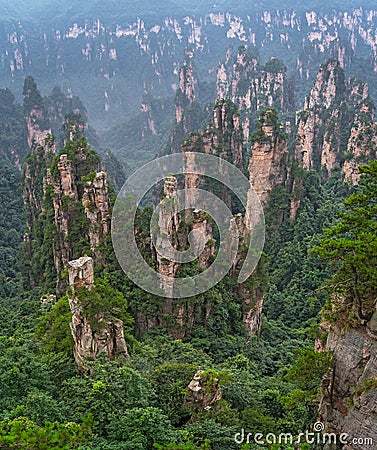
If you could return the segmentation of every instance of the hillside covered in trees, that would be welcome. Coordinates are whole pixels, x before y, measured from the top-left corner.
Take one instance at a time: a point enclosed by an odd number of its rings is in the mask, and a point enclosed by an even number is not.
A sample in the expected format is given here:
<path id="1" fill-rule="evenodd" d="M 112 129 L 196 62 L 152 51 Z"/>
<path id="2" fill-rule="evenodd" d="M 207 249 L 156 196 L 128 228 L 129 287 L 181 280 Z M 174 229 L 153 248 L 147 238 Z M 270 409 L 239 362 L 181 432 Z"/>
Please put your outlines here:
<path id="1" fill-rule="evenodd" d="M 377 216 L 377 131 L 374 100 L 375 84 L 355 76 L 357 61 L 352 59 L 359 42 L 343 47 L 345 36 L 321 51 L 323 35 L 312 40 L 307 77 L 297 77 L 290 62 L 271 55 L 270 43 L 260 48 L 242 39 L 237 49 L 226 48 L 225 40 L 218 41 L 216 68 L 205 73 L 200 33 L 192 38 L 197 49 L 185 48 L 173 74 L 174 89 L 158 98 L 150 91 L 163 72 L 152 75 L 142 56 L 133 74 L 145 73 L 143 92 L 137 101 L 142 110 L 121 126 L 104 114 L 113 127 L 98 132 L 93 128 L 101 114 L 93 115 L 93 97 L 88 103 L 57 82 L 55 87 L 42 79 L 43 93 L 36 77 L 16 72 L 22 81 L 22 100 L 8 88 L 0 89 L 0 341 L 0 448 L 108 450 L 228 450 L 291 449 L 306 430 L 315 434 L 317 443 L 302 440 L 300 449 L 326 449 L 325 433 L 332 433 L 341 448 L 368 449 L 376 442 L 377 350 L 376 302 Z M 120 258 L 115 237 L 117 221 L 123 221 L 135 240 L 138 252 L 162 282 L 152 293 L 123 270 L 125 260 L 131 266 L 136 253 L 127 249 Z M 179 280 L 210 279 L 211 268 L 223 257 L 222 238 L 225 227 L 237 240 L 237 248 L 224 250 L 231 260 L 220 281 L 196 294 L 186 294 Z M 167 162 L 157 165 L 162 175 L 156 182 L 154 168 L 139 180 L 134 172 L 136 186 L 151 183 L 139 203 L 121 189 L 127 175 L 146 161 L 159 161 L 179 160 L 181 172 L 172 173 Z M 262 18 L 258 37 L 271 27 L 298 26 L 291 14 L 280 12 L 270 20 L 262 2 L 255 15 Z M 245 279 L 240 276 L 263 224 L 264 245 L 253 273 Z M 243 198 L 224 182 L 227 164 L 248 184 Z M 375 13 L 362 10 L 352 18 L 373 28 Z M 216 221 L 217 200 L 229 211 L 226 227 Z M 194 30 L 224 25 L 214 14 Z M 201 190 L 208 192 L 212 203 L 189 204 Z M 343 18 L 331 26 L 352 31 L 356 23 Z M 306 16 L 308 27 L 319 25 L 321 9 Z M 66 30 L 66 42 L 72 33 L 87 39 L 90 32 L 79 32 L 77 26 Z M 264 214 L 254 229 L 256 197 Z M 149 56 L 152 43 L 137 40 L 137 46 Z M 212 168 L 199 167 L 206 156 L 216 162 Z M 149 281 L 150 273 L 140 270 L 137 279 Z M 22 27 L 11 45 L 21 44 Z M 174 259 L 176 254 L 196 256 L 190 259 Z M 150 21 L 163 13 L 151 9 Z M 5 12 L 11 19 L 18 11 L 8 8 Z M 140 21 L 136 33 L 123 36 L 139 36 L 143 26 Z M 111 35 L 98 24 L 98 34 Z M 55 20 L 65 24 L 62 11 Z M 179 25 L 173 21 L 174 41 Z M 248 7 L 241 2 L 239 15 Z M 369 42 L 361 44 L 365 55 Z M 179 13 L 189 7 L 182 2 Z M 215 172 L 217 180 L 204 174 Z M 347 433 L 347 443 L 338 440 Z M 171 64 L 167 57 L 161 67 Z"/>

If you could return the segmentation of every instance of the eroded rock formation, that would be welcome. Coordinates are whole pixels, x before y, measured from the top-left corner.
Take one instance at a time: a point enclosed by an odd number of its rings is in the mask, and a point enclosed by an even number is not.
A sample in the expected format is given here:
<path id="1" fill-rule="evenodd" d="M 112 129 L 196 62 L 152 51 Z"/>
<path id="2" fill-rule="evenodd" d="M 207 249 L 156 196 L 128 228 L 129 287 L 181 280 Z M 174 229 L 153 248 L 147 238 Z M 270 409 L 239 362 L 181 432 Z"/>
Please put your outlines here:
<path id="1" fill-rule="evenodd" d="M 182 66 L 179 72 L 179 83 L 175 105 L 176 119 L 176 123 L 179 124 L 184 120 L 185 108 L 190 107 L 196 99 L 197 81 L 193 68 L 190 64 L 186 64 Z M 187 124 L 184 124 L 184 128 L 187 133 Z"/>
<path id="2" fill-rule="evenodd" d="M 354 185 L 358 184 L 360 178 L 360 174 L 358 170 L 358 166 L 369 161 L 377 158 L 377 125 L 374 121 L 374 106 L 369 101 L 365 101 L 361 107 L 361 112 L 357 115 L 353 125 L 347 147 L 346 159 L 343 165 L 342 170 L 345 176 L 345 181 Z"/>
<path id="3" fill-rule="evenodd" d="M 163 276 L 168 277 L 167 281 L 162 281 L 161 287 L 168 298 L 172 298 L 174 286 L 174 277 L 180 265 L 173 256 L 174 249 L 178 249 L 178 234 L 180 222 L 180 209 L 177 192 L 177 180 L 174 176 L 165 177 L 164 184 L 164 196 L 159 205 L 158 228 L 159 228 L 155 244 L 157 254 L 158 272 Z"/>
<path id="4" fill-rule="evenodd" d="M 283 185 L 287 180 L 288 162 L 288 151 L 287 136 L 279 122 L 275 109 L 267 109 L 262 112 L 259 119 L 257 130 L 252 137 L 252 142 L 251 156 L 249 164 L 249 178 L 251 183 L 263 206 L 266 206 L 271 192 L 273 188 L 279 185 Z M 246 225 L 249 229 L 250 221 L 246 215 Z M 249 195 L 248 202 L 251 201 Z M 251 210 L 248 206 L 247 211 Z"/>
<path id="5" fill-rule="evenodd" d="M 121 355 L 127 357 L 128 352 L 124 337 L 123 322 L 117 318 L 112 320 L 105 318 L 103 314 L 99 313 L 92 317 L 88 317 L 86 311 L 89 305 L 85 304 L 80 298 L 80 289 L 92 290 L 94 287 L 94 274 L 93 259 L 90 257 L 81 257 L 68 263 L 69 283 L 70 288 L 68 292 L 69 303 L 72 314 L 72 320 L 70 324 L 71 331 L 74 342 L 74 356 L 76 364 L 80 371 L 87 371 L 86 362 L 95 360 L 100 352 L 104 351 L 109 359 L 112 360 L 117 356 Z"/>
<path id="6" fill-rule="evenodd" d="M 267 282 L 263 268 L 258 267 L 248 280 L 243 283 L 239 283 L 237 289 L 237 293 L 241 301 L 242 309 L 242 319 L 250 336 L 257 335 L 260 333 L 262 324 L 262 314 L 263 304 L 267 288 Z M 246 220 L 241 214 L 237 214 L 232 220 L 231 229 L 237 230 L 239 240 L 239 250 L 233 263 L 230 276 L 236 280 L 245 261 L 245 246 L 250 238 L 250 225 L 246 226 Z M 236 227 L 232 228 L 233 224 Z"/>
<path id="7" fill-rule="evenodd" d="M 89 148 L 86 140 L 70 126 L 69 132 L 75 140 L 67 140 L 64 152 L 56 155 L 55 140 L 49 134 L 40 145 L 33 141 L 30 155 L 26 161 L 24 174 L 23 193 L 27 216 L 27 232 L 25 236 L 25 251 L 33 269 L 26 275 L 32 284 L 39 283 L 50 292 L 55 278 L 57 295 L 63 295 L 67 287 L 67 280 L 61 276 L 69 261 L 83 253 L 91 251 L 92 256 L 99 257 L 98 249 L 105 240 L 110 228 L 110 205 L 106 172 L 98 172 L 99 156 Z M 42 246 L 48 254 L 48 258 L 40 258 L 39 253 Z M 35 233 L 36 228 L 43 228 L 43 233 Z"/>
<path id="8" fill-rule="evenodd" d="M 220 64 L 217 73 L 217 97 L 220 99 L 229 98 L 234 102 L 241 113 L 241 120 L 243 132 L 246 140 L 248 139 L 251 127 L 253 127 L 257 114 L 262 109 L 274 107 L 281 111 L 293 110 L 294 106 L 294 91 L 291 84 L 286 77 L 286 68 L 281 60 L 273 58 L 265 65 L 262 65 L 254 49 L 241 46 L 236 56 L 233 55 L 231 50 L 228 50 L 225 62 Z"/>
<path id="9" fill-rule="evenodd" d="M 218 378 L 215 377 L 211 371 L 207 371 L 199 370 L 194 376 L 187 388 L 188 392 L 185 397 L 184 406 L 186 409 L 190 409 L 196 412 L 210 409 L 222 398 L 222 394 Z"/>
<path id="10" fill-rule="evenodd" d="M 364 325 L 357 328 L 351 328 L 347 331 L 334 324 L 327 328 L 328 335 L 325 350 L 333 351 L 333 367 L 327 374 L 323 380 L 321 390 L 319 410 L 320 420 L 325 424 L 327 432 L 342 433 L 347 433 L 349 443 L 354 438 L 369 438 L 377 443 L 377 313 L 375 312 L 370 320 Z M 370 444 L 365 443 L 352 447 L 357 449 L 366 450 L 371 448 Z M 344 449 L 351 448 L 345 445 Z"/>
<path id="11" fill-rule="evenodd" d="M 213 114 L 213 123 L 199 133 L 191 133 L 190 137 L 183 144 L 182 148 L 183 152 L 200 152 L 214 155 L 222 158 L 238 166 L 242 165 L 243 134 L 240 125 L 239 114 L 236 105 L 229 100 L 220 100 L 215 103 Z M 186 187 L 198 187 L 198 185 L 191 181 L 186 179 L 185 183 Z M 185 161 L 186 172 L 190 172 L 190 168 L 193 163 L 189 161 Z"/>
<path id="12" fill-rule="evenodd" d="M 89 229 L 88 231 L 91 251 L 95 253 L 97 248 L 109 232 L 110 230 L 110 204 L 108 187 L 107 182 L 107 173 L 102 171 L 97 173 L 96 173 L 93 179 L 86 182 L 84 186 L 84 191 L 82 197 L 82 203 L 86 217 L 89 221 Z"/>
<path id="13" fill-rule="evenodd" d="M 353 144 L 348 141 L 353 139 L 351 129 L 358 120 L 358 115 L 362 115 L 368 101 L 368 88 L 367 84 L 353 78 L 345 79 L 344 71 L 337 60 L 330 60 L 321 67 L 309 95 L 305 100 L 304 109 L 297 113 L 296 160 L 307 170 L 313 169 L 318 170 L 324 169 L 325 173 L 329 174 L 335 167 L 343 165 L 345 159 Z M 351 170 L 355 163 L 346 165 L 345 171 L 352 180 Z"/>
<path id="14" fill-rule="evenodd" d="M 197 99 L 198 95 L 198 83 L 193 65 L 192 55 L 186 55 L 185 61 L 179 72 L 178 86 L 175 98 L 175 125 L 171 134 L 168 147 L 168 153 L 180 153 L 182 141 L 187 138 L 188 133 L 199 129 L 202 121 L 206 115 Z"/>
<path id="15" fill-rule="evenodd" d="M 211 259 L 214 255 L 215 251 L 215 241 L 213 240 L 212 229 L 208 214 L 202 210 L 195 209 L 192 214 L 192 223 L 191 230 L 189 237 L 190 246 L 193 250 L 194 254 L 198 257 L 199 265 L 204 268 L 209 267 Z"/>

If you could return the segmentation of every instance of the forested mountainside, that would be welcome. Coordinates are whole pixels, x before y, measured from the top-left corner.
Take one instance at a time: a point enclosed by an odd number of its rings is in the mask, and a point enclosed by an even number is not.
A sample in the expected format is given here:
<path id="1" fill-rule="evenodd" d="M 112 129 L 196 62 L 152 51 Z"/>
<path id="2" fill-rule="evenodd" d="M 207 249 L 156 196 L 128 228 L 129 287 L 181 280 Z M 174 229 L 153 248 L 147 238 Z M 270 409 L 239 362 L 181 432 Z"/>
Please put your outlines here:
<path id="1" fill-rule="evenodd" d="M 70 2 L 63 5 L 45 0 L 33 2 L 0 3 L 2 18 L 0 113 L 0 347 L 0 448 L 108 450 L 205 450 L 331 448 L 323 433 L 330 433 L 338 448 L 370 450 L 377 443 L 376 404 L 376 281 L 377 129 L 375 119 L 376 13 L 368 2 L 356 6 L 347 1 L 307 6 L 300 3 L 261 2 L 252 8 L 246 3 L 164 2 L 136 6 L 128 2 Z M 201 189 L 207 191 L 229 209 L 228 231 L 238 239 L 238 248 L 225 250 L 234 256 L 220 281 L 196 295 L 183 292 L 180 280 L 205 278 L 221 254 L 221 227 L 208 211 L 217 211 L 208 204 L 186 208 Z M 120 268 L 138 255 L 130 251 L 120 255 L 114 237 L 117 223 L 124 221 L 132 232 L 141 255 L 163 280 L 155 292 L 144 290 Z M 154 185 L 153 170 L 136 183 L 151 182 L 141 203 L 135 207 L 130 196 L 117 195 L 127 173 L 158 155 L 181 161 L 185 171 L 173 174 L 163 163 L 163 179 Z M 211 169 L 222 177 L 227 163 L 248 182 L 244 204 L 229 186 L 204 175 L 203 157 L 221 158 Z M 260 237 L 262 221 L 253 229 L 255 193 L 264 211 L 265 244 L 256 269 L 245 279 L 241 278 L 254 238 Z M 173 252 L 194 252 L 195 258 L 185 262 L 160 252 L 169 241 Z M 116 215 L 118 202 L 123 206 L 121 215 Z M 315 443 L 303 435 L 313 432 Z M 125 220 L 136 215 L 131 226 Z"/>

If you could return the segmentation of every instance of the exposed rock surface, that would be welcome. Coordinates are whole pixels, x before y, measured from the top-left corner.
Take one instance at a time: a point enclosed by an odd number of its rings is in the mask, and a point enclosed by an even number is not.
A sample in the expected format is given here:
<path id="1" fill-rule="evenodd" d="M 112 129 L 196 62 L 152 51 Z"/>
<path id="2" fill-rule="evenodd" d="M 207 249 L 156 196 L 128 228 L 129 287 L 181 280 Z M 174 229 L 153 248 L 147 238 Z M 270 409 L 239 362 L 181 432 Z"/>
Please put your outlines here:
<path id="1" fill-rule="evenodd" d="M 45 140 L 48 135 L 51 135 L 51 129 L 47 114 L 42 97 L 33 78 L 29 76 L 25 78 L 23 91 L 24 113 L 27 125 L 28 135 L 28 144 L 30 148 L 34 146 L 43 146 Z"/>
<path id="2" fill-rule="evenodd" d="M 44 116 L 43 110 L 33 108 L 31 110 L 26 118 L 27 127 L 28 131 L 28 144 L 30 148 L 34 145 L 38 145 L 43 146 L 45 140 L 48 135 L 51 134 L 51 129 L 47 127 L 44 127 L 41 123 L 46 120 Z"/>
<path id="3" fill-rule="evenodd" d="M 373 447 L 369 444 L 351 444 L 353 438 L 371 438 L 373 443 L 377 442 L 377 313 L 375 312 L 370 321 L 364 326 L 347 330 L 342 329 L 333 324 L 330 328 L 325 349 L 334 351 L 334 367 L 323 379 L 319 409 L 320 420 L 325 424 L 327 432 L 342 433 L 348 433 L 350 446 L 343 446 L 344 449 L 356 449 L 367 450 Z"/>
<path id="4" fill-rule="evenodd" d="M 49 175 L 45 169 L 46 165 L 50 164 L 55 157 L 56 151 L 56 147 L 54 139 L 50 136 L 47 136 L 42 145 L 33 145 L 31 158 L 26 163 L 24 167 L 23 190 L 23 195 L 26 211 L 27 233 L 29 233 L 33 224 L 43 209 L 43 200 L 45 193 L 46 187 L 49 181 Z"/>
<path id="5" fill-rule="evenodd" d="M 287 137 L 282 127 L 278 122 L 278 118 L 274 110 L 268 109 L 261 113 L 257 130 L 252 137 L 253 142 L 251 152 L 251 156 L 249 164 L 249 178 L 251 183 L 263 206 L 266 206 L 271 192 L 273 188 L 279 185 L 283 185 L 287 182 L 288 160 L 288 150 Z M 246 214 L 246 226 L 250 229 L 250 220 Z M 250 194 L 247 202 L 251 201 Z M 247 212 L 252 208 L 247 207 Z"/>
<path id="6" fill-rule="evenodd" d="M 179 71 L 179 79 L 175 99 L 175 125 L 172 132 L 168 146 L 169 150 L 168 153 L 179 153 L 181 149 L 182 140 L 186 139 L 189 132 L 199 129 L 201 122 L 205 117 L 205 113 L 197 100 L 198 94 L 198 83 L 193 66 L 191 55 L 187 55 L 184 64 Z"/>
<path id="7" fill-rule="evenodd" d="M 361 113 L 357 115 L 353 126 L 351 132 L 347 147 L 347 158 L 344 163 L 342 170 L 345 176 L 345 181 L 355 185 L 359 184 L 360 174 L 358 170 L 358 166 L 369 161 L 377 158 L 377 125 L 374 121 L 374 107 L 368 102 L 362 105 Z"/>
<path id="8" fill-rule="evenodd" d="M 184 404 L 185 408 L 193 410 L 197 412 L 210 409 L 222 398 L 222 394 L 218 379 L 210 371 L 206 372 L 200 369 L 194 376 L 187 388 L 188 392 L 186 395 Z"/>
<path id="9" fill-rule="evenodd" d="M 192 66 L 186 64 L 180 69 L 179 76 L 179 84 L 175 107 L 176 115 L 176 123 L 178 124 L 182 122 L 184 118 L 184 108 L 188 107 L 192 105 L 196 98 L 197 84 L 197 80 Z M 188 131 L 186 123 L 184 126 L 186 132 Z"/>
<path id="10" fill-rule="evenodd" d="M 237 106 L 241 114 L 241 121 L 245 139 L 248 140 L 250 129 L 254 124 L 257 114 L 262 109 L 274 107 L 281 111 L 286 111 L 294 108 L 294 95 L 293 90 L 286 78 L 286 68 L 280 60 L 273 58 L 264 66 L 260 63 L 259 59 L 254 50 L 241 46 L 238 50 L 237 56 L 232 55 L 232 51 L 228 50 L 226 61 L 220 64 L 217 73 L 217 96 L 219 99 L 230 98 Z"/>
<path id="11" fill-rule="evenodd" d="M 304 109 L 297 114 L 296 159 L 307 170 L 313 169 L 318 170 L 324 169 L 325 173 L 329 174 L 335 167 L 343 166 L 346 158 L 354 146 L 353 139 L 354 128 L 359 120 L 359 116 L 365 116 L 368 103 L 368 85 L 353 78 L 345 79 L 344 72 L 338 60 L 330 60 L 320 68 L 313 86 L 309 95 L 305 100 Z M 351 154 L 352 163 L 348 162 L 344 170 L 346 176 L 351 182 L 355 181 L 354 169 L 356 161 Z M 359 148 L 359 153 L 367 149 Z"/>
<path id="12" fill-rule="evenodd" d="M 70 324 L 72 334 L 74 342 L 74 357 L 79 370 L 83 371 L 87 371 L 86 362 L 95 360 L 98 355 L 101 351 L 105 351 L 109 359 L 113 360 L 117 355 L 128 356 L 128 352 L 124 337 L 123 324 L 122 320 L 111 320 L 104 318 L 101 314 L 97 314 L 94 318 L 97 326 L 93 330 L 93 324 L 85 314 L 85 308 L 87 305 L 82 304 L 78 296 L 78 290 L 82 288 L 90 290 L 94 287 L 94 274 L 93 259 L 89 257 L 81 257 L 68 263 L 69 283 L 71 289 L 69 292 L 69 303 L 72 314 L 72 320 Z"/>
<path id="13" fill-rule="evenodd" d="M 57 231 L 57 240 L 54 255 L 54 259 L 56 270 L 59 275 L 66 266 L 73 255 L 71 246 L 68 240 L 68 236 L 70 228 L 70 223 L 74 214 L 74 206 L 78 198 L 77 188 L 75 183 L 75 179 L 71 162 L 66 154 L 60 155 L 57 167 L 58 172 L 58 176 L 52 181 L 54 193 L 53 202 L 55 220 L 55 224 Z"/>
<path id="14" fill-rule="evenodd" d="M 82 203 L 84 208 L 85 214 L 89 221 L 89 232 L 90 248 L 94 253 L 101 242 L 110 231 L 110 204 L 106 172 L 101 171 L 101 172 L 96 173 L 94 179 L 86 182 L 84 188 L 82 199 Z"/>
<path id="15" fill-rule="evenodd" d="M 266 280 L 259 277 L 263 274 L 263 270 L 257 269 L 250 278 L 243 283 L 238 284 L 237 292 L 241 300 L 242 308 L 242 319 L 250 336 L 257 335 L 260 333 L 262 324 L 262 313 L 264 298 L 266 294 Z M 233 220 L 240 240 L 239 249 L 241 249 L 250 237 L 248 231 L 251 228 L 247 228 L 245 224 L 245 220 L 241 214 L 237 214 Z M 232 266 L 231 275 L 236 280 L 245 259 L 244 250 L 240 250 L 239 250 Z"/>
<path id="16" fill-rule="evenodd" d="M 159 210 L 158 225 L 159 229 L 155 245 L 157 253 L 158 272 L 162 275 L 169 277 L 169 281 L 162 281 L 161 287 L 168 298 L 172 298 L 174 286 L 174 277 L 180 265 L 176 262 L 172 253 L 178 246 L 178 234 L 180 222 L 180 209 L 177 192 L 177 180 L 174 176 L 165 177 L 164 184 L 164 196 L 159 205 Z"/>
<path id="17" fill-rule="evenodd" d="M 98 172 L 99 158 L 89 147 L 85 139 L 81 137 L 81 129 L 69 124 L 68 135 L 74 140 L 67 140 L 66 152 L 56 156 L 55 140 L 49 134 L 40 145 L 34 141 L 28 158 L 25 165 L 23 188 L 23 193 L 27 216 L 27 232 L 25 236 L 25 246 L 26 256 L 37 269 L 28 275 L 31 284 L 40 283 L 47 289 L 51 289 L 52 278 L 56 278 L 56 290 L 58 295 L 63 295 L 67 287 L 67 280 L 61 276 L 69 261 L 79 256 L 85 246 L 85 252 L 91 251 L 92 256 L 99 257 L 98 249 L 105 240 L 110 228 L 110 219 L 109 215 L 110 205 L 106 172 Z M 46 257 L 41 262 L 39 254 L 41 245 L 48 247 L 50 261 Z M 43 228 L 44 233 L 35 235 L 33 231 L 35 227 Z"/>
<path id="18" fill-rule="evenodd" d="M 109 215 L 110 205 L 107 182 L 107 176 L 105 172 L 87 174 L 91 179 L 85 182 L 84 187 L 79 189 L 81 179 L 85 170 L 85 164 L 89 157 L 87 149 L 78 146 L 74 159 L 79 161 L 79 165 L 68 154 L 60 154 L 55 175 L 50 177 L 50 182 L 53 187 L 53 204 L 55 224 L 57 236 L 54 252 L 54 259 L 57 275 L 67 267 L 68 261 L 75 257 L 70 234 L 79 233 L 88 243 L 93 255 L 95 255 L 99 244 L 104 241 L 110 229 L 110 219 Z M 58 291 L 63 293 L 66 288 L 66 282 L 58 277 Z M 80 222 L 80 216 L 87 219 Z M 80 226 L 80 230 L 76 230 L 77 226 Z"/>
<path id="19" fill-rule="evenodd" d="M 240 125 L 239 114 L 236 105 L 229 100 L 220 100 L 216 102 L 213 112 L 213 119 L 214 125 L 210 125 L 199 133 L 191 133 L 190 138 L 183 143 L 182 150 L 185 152 L 200 152 L 214 155 L 227 160 L 237 166 L 242 165 L 242 157 L 243 135 Z M 195 184 L 186 179 L 186 187 L 193 187 Z M 189 172 L 190 162 L 186 162 L 186 172 Z"/>
<path id="20" fill-rule="evenodd" d="M 201 210 L 195 209 L 192 216 L 192 230 L 190 233 L 189 238 L 190 244 L 193 249 L 194 254 L 198 256 L 200 266 L 205 268 L 210 265 L 210 259 L 214 256 L 215 248 L 212 232 L 212 227 L 208 217 L 205 211 Z"/>

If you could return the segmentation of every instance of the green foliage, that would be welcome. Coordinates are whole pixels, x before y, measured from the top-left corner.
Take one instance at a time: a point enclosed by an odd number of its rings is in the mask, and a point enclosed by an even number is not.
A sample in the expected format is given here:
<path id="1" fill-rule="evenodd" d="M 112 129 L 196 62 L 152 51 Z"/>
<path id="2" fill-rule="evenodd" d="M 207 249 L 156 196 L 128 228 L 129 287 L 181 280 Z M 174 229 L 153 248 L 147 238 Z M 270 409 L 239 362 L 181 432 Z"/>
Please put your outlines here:
<path id="1" fill-rule="evenodd" d="M 123 321 L 124 326 L 128 326 L 133 322 L 127 311 L 127 303 L 125 298 L 122 293 L 111 287 L 107 280 L 96 279 L 95 286 L 89 290 L 84 287 L 78 288 L 75 293 L 76 296 L 79 300 L 80 304 L 83 309 L 83 313 L 88 319 L 94 331 L 99 330 L 105 325 L 105 319 L 119 319 Z"/>
<path id="2" fill-rule="evenodd" d="M 330 367 L 331 357 L 331 353 L 327 352 L 317 352 L 311 347 L 310 347 L 297 351 L 297 354 L 295 363 L 290 369 L 286 375 L 286 379 L 292 382 L 302 389 L 310 392 L 316 394 L 316 391 L 323 376 Z"/>
<path id="3" fill-rule="evenodd" d="M 182 425 L 188 421 L 190 417 L 189 413 L 183 409 L 184 398 L 187 387 L 196 372 L 197 368 L 194 364 L 190 364 L 166 363 L 154 369 L 154 370 L 151 374 L 151 379 L 159 400 L 159 406 L 171 421 L 174 426 L 178 426 Z"/>
<path id="4" fill-rule="evenodd" d="M 326 284 L 326 288 L 331 292 L 324 314 L 328 320 L 347 322 L 354 324 L 363 323 L 370 318 L 374 310 L 376 300 L 377 273 L 375 269 L 377 262 L 376 258 L 377 252 L 377 207 L 376 203 L 377 189 L 377 164 L 375 160 L 367 166 L 359 167 L 362 175 L 358 192 L 351 195 L 344 203 L 344 210 L 340 213 L 338 223 L 326 231 L 325 237 L 316 249 L 317 253 L 335 267 L 335 274 Z"/>
<path id="5" fill-rule="evenodd" d="M 93 418 L 89 416 L 80 424 L 71 422 L 65 424 L 57 422 L 47 422 L 41 427 L 26 417 L 19 417 L 13 420 L 5 419 L 0 423 L 0 446 L 8 449 L 18 448 L 30 450 L 63 450 L 76 449 L 88 442 L 93 425 Z"/>
<path id="6" fill-rule="evenodd" d="M 26 200 L 28 225 L 30 226 L 29 239 L 25 241 L 23 249 L 23 272 L 25 280 L 25 285 L 36 285 L 41 287 L 44 292 L 54 292 L 58 278 L 63 274 L 56 274 L 56 266 L 54 258 L 54 250 L 66 245 L 70 250 L 69 259 L 76 259 L 86 254 L 90 254 L 89 221 L 85 214 L 82 199 L 85 183 L 94 179 L 100 160 L 99 156 L 95 151 L 91 150 L 86 139 L 80 136 L 74 136 L 74 140 L 68 140 L 57 156 L 51 151 L 46 157 L 44 148 L 36 147 L 26 159 L 27 170 L 25 169 L 23 188 Z M 61 175 L 58 169 L 61 154 L 66 154 L 71 168 L 71 175 L 74 186 L 73 193 L 69 195 L 63 195 L 59 198 L 59 193 L 54 191 L 53 184 L 45 185 L 45 179 L 48 169 L 53 183 L 60 184 Z M 67 224 L 68 234 L 59 233 L 56 224 L 54 202 L 61 203 L 61 211 Z M 48 137 L 46 144 L 51 146 L 54 142 L 52 137 Z M 106 243 L 102 243 L 103 247 L 106 247 Z M 76 116 L 74 120 L 79 120 Z"/>
<path id="7" fill-rule="evenodd" d="M 9 89 L 0 89 L 0 155 L 7 157 L 11 161 L 16 162 L 18 157 L 22 160 L 28 149 L 26 124 L 23 116 L 22 107 L 17 104 L 14 96 Z"/>
<path id="8" fill-rule="evenodd" d="M 107 425 L 113 423 L 112 427 L 115 427 L 118 418 L 122 417 L 127 411 L 137 408 L 145 408 L 153 402 L 155 398 L 155 394 L 149 381 L 134 369 L 117 363 L 105 361 L 98 361 L 92 364 L 92 375 L 76 376 L 66 379 L 62 384 L 61 394 L 73 420 L 79 420 L 89 412 L 93 415 L 98 424 L 96 429 L 102 436 Z"/>
<path id="9" fill-rule="evenodd" d="M 260 143 L 269 142 L 275 142 L 278 138 L 286 140 L 288 137 L 284 130 L 282 125 L 279 121 L 278 111 L 274 108 L 268 108 L 260 112 L 257 124 L 256 131 L 251 135 L 250 140 L 252 143 L 257 142 L 262 142 Z M 263 127 L 268 126 L 272 127 L 273 135 L 272 137 L 265 134 Z"/>
<path id="10" fill-rule="evenodd" d="M 43 351 L 50 353 L 62 353 L 71 356 L 73 349 L 73 341 L 69 324 L 71 320 L 72 314 L 70 310 L 67 296 L 64 296 L 57 301 L 51 308 L 39 318 L 39 322 L 36 329 L 36 336 L 42 347 Z"/>
<path id="11" fill-rule="evenodd" d="M 281 73 L 285 73 L 287 69 L 283 61 L 277 58 L 270 58 L 272 59 L 265 64 L 265 68 L 266 72 L 269 72 L 274 74 Z"/>
<path id="12" fill-rule="evenodd" d="M 135 408 L 125 411 L 123 416 L 115 420 L 111 421 L 107 429 L 109 437 L 112 440 L 124 442 L 130 445 L 140 446 L 140 449 L 147 450 L 153 448 L 154 443 L 164 445 L 176 440 L 179 436 L 172 426 L 170 422 L 160 409 L 151 407 L 145 408 Z"/>
<path id="13" fill-rule="evenodd" d="M 16 279 L 18 277 L 19 265 L 17 254 L 19 250 L 22 238 L 24 215 L 22 200 L 19 190 L 20 176 L 16 168 L 6 159 L 0 155 L 0 176 L 2 181 L 2 185 L 0 191 L 0 276 Z M 0 277 L 0 285 L 3 284 Z"/>

